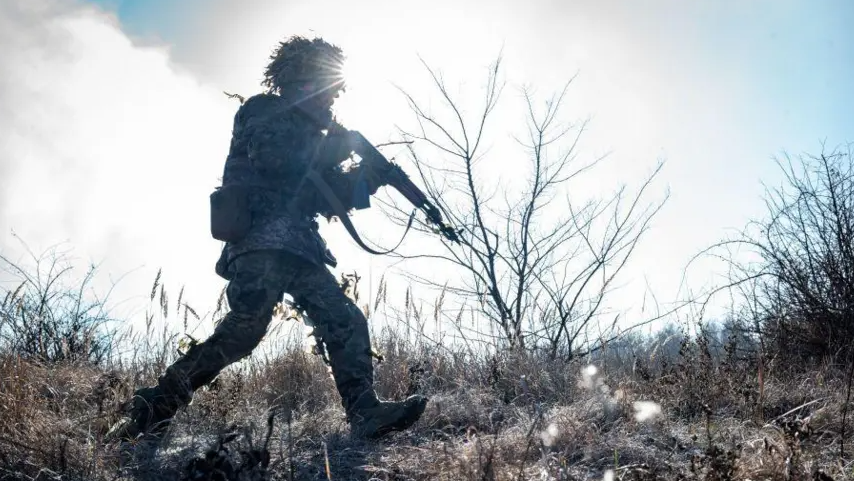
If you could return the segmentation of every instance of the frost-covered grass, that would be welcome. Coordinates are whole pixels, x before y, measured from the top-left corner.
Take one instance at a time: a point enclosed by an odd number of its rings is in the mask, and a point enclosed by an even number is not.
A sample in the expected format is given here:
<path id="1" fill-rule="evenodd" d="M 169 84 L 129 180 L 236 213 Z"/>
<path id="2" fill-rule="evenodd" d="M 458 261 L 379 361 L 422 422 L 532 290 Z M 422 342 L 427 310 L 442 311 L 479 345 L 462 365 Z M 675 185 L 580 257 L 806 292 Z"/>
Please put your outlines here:
<path id="1" fill-rule="evenodd" d="M 350 439 L 339 400 L 324 364 L 298 343 L 286 343 L 277 357 L 254 358 L 226 371 L 211 388 L 199 391 L 192 405 L 178 415 L 166 439 L 157 447 L 142 442 L 122 456 L 116 446 L 103 444 L 102 436 L 115 417 L 115 409 L 138 378 L 149 383 L 153 365 L 106 369 L 71 363 L 38 364 L 7 354 L 0 359 L 0 479 L 183 479 L 193 463 L 225 438 L 232 438 L 208 464 L 234 468 L 234 479 L 416 479 L 420 480 L 525 479 L 850 479 L 853 440 L 850 426 L 844 433 L 848 446 L 841 445 L 846 374 L 832 364 L 806 369 L 772 360 L 767 363 L 760 388 L 756 361 L 704 355 L 704 343 L 686 340 L 673 357 L 650 356 L 652 349 L 639 350 L 632 358 L 620 360 L 606 351 L 595 360 L 559 361 L 531 354 L 470 357 L 471 353 L 417 344 L 389 329 L 377 335 L 379 351 L 388 355 L 377 367 L 377 387 L 383 397 L 396 399 L 416 390 L 431 397 L 429 407 L 415 428 L 374 443 Z M 197 461 L 193 466 L 197 475 L 212 473 Z"/>

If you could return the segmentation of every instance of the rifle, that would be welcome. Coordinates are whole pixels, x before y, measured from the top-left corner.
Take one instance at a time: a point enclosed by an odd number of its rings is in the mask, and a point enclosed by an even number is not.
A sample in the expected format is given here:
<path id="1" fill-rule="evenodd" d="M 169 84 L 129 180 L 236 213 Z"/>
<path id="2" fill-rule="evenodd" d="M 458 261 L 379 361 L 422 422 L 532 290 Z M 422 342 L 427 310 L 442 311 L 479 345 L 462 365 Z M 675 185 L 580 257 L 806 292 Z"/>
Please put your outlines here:
<path id="1" fill-rule="evenodd" d="M 333 122 L 329 127 L 329 132 L 333 135 L 350 135 L 352 150 L 360 156 L 363 162 L 371 164 L 388 173 L 387 184 L 400 192 L 411 203 L 418 209 L 422 209 L 426 215 L 428 220 L 436 229 L 439 233 L 452 242 L 460 243 L 459 232 L 443 221 L 440 211 L 432 204 L 423 192 L 411 181 L 406 173 L 397 165 L 389 161 L 359 132 L 347 130 L 339 124 Z M 401 239 L 395 247 L 386 251 L 377 251 L 364 244 L 348 216 L 347 211 L 334 192 L 317 171 L 317 167 L 326 167 L 312 165 L 303 179 L 312 182 L 329 203 L 333 210 L 355 242 L 366 251 L 378 255 L 383 255 L 393 252 L 401 244 L 413 222 L 415 211 L 411 214 L 404 233 Z M 369 204 L 362 206 L 356 208 L 367 208 Z"/>
<path id="2" fill-rule="evenodd" d="M 295 107 L 309 119 L 321 127 L 326 128 L 329 135 L 349 136 L 353 151 L 361 157 L 362 161 L 371 164 L 388 173 L 387 184 L 397 190 L 417 209 L 422 209 L 428 220 L 440 234 L 450 241 L 459 244 L 461 230 L 456 229 L 444 222 L 440 211 L 412 181 L 402 168 L 388 160 L 381 152 L 358 131 L 348 130 L 334 120 L 325 124 L 311 111 L 298 103 Z M 310 180 L 330 204 L 333 210 L 355 242 L 365 250 L 373 254 L 382 255 L 392 252 L 401 244 L 414 219 L 414 210 L 410 217 L 402 238 L 394 248 L 382 252 L 374 250 L 364 244 L 348 217 L 347 210 L 342 204 L 335 193 L 319 174 L 318 170 L 329 166 L 317 165 L 313 163 L 297 186 L 296 193 L 300 192 L 305 180 Z"/>
<path id="3" fill-rule="evenodd" d="M 364 162 L 378 166 L 382 170 L 389 172 L 388 177 L 388 185 L 394 188 L 404 196 L 411 204 L 425 213 L 429 222 L 435 227 L 440 234 L 450 241 L 459 244 L 459 231 L 444 222 L 441 213 L 436 206 L 432 204 L 424 193 L 411 181 L 409 177 L 401 167 L 391 162 L 372 144 L 358 131 L 348 131 L 339 125 L 335 125 L 334 129 L 348 132 L 354 142 L 354 152 L 358 154 Z"/>

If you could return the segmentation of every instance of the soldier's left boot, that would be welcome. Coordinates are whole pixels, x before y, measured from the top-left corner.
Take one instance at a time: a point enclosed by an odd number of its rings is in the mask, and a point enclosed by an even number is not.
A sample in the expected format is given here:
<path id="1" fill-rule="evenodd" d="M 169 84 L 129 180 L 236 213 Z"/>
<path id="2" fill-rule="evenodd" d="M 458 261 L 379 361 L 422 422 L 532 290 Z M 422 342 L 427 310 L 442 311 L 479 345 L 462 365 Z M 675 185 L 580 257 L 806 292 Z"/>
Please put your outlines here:
<path id="1" fill-rule="evenodd" d="M 120 420 L 112 426 L 104 438 L 107 443 L 117 442 L 129 442 L 143 438 L 152 439 L 158 439 L 165 433 L 181 404 L 175 397 L 165 394 L 159 386 L 138 389 L 135 393 L 126 412 Z"/>
<path id="2" fill-rule="evenodd" d="M 210 358 L 211 344 L 202 343 L 195 346 L 173 363 L 159 379 L 157 386 L 138 389 L 135 393 L 123 418 L 111 428 L 106 437 L 106 442 L 132 441 L 141 437 L 154 440 L 161 438 L 165 433 L 177 411 L 191 402 L 195 390 L 211 381 L 222 367 L 222 363 L 209 362 L 206 358 Z"/>

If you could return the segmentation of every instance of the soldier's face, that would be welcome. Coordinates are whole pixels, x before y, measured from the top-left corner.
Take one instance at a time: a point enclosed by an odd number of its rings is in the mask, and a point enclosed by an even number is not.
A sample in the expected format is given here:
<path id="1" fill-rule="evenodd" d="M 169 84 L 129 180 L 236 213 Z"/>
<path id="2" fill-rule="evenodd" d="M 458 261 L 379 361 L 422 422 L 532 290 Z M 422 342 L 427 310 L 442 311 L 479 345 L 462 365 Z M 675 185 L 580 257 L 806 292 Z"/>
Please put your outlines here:
<path id="1" fill-rule="evenodd" d="M 305 97 L 311 99 L 311 103 L 323 110 L 331 110 L 335 101 L 340 95 L 342 88 L 342 84 L 340 81 L 328 82 L 319 82 L 315 81 L 305 83 L 300 89 Z"/>

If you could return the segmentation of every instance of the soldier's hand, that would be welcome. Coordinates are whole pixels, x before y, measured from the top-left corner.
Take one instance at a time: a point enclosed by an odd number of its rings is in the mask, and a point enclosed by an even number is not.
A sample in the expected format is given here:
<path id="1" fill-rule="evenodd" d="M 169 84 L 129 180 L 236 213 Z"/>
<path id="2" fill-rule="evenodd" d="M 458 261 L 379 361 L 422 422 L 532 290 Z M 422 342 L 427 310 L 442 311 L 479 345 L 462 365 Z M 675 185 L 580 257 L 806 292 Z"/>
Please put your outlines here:
<path id="1" fill-rule="evenodd" d="M 324 140 L 322 151 L 320 157 L 321 169 L 332 167 L 349 158 L 353 151 L 349 137 L 350 136 L 338 134 L 328 134 Z"/>
<path id="2" fill-rule="evenodd" d="M 340 143 L 341 147 L 350 151 L 357 151 L 359 146 L 365 141 L 364 137 L 358 132 L 349 130 L 337 123 L 333 122 L 327 132 L 327 134 L 330 138 L 334 138 Z"/>

